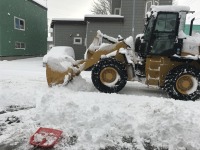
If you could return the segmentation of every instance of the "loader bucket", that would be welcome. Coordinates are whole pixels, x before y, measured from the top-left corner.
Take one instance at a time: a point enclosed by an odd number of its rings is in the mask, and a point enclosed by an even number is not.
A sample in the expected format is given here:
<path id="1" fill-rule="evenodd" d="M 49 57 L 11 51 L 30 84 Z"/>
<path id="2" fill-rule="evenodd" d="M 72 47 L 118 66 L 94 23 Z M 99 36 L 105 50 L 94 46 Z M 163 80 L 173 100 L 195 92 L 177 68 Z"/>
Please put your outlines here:
<path id="1" fill-rule="evenodd" d="M 72 79 L 72 75 L 74 74 L 72 69 L 70 68 L 68 68 L 65 72 L 61 72 L 51 69 L 47 63 L 46 70 L 46 76 L 48 85 L 51 87 L 54 85 L 61 84 L 67 84 L 67 82 L 71 80 Z M 66 80 L 66 83 L 63 83 L 65 82 Z"/>
<path id="2" fill-rule="evenodd" d="M 77 64 L 81 62 L 80 61 L 76 61 L 70 57 L 68 56 L 59 56 L 61 57 L 51 58 L 52 57 L 48 58 L 48 59 L 46 67 L 46 77 L 48 84 L 50 87 L 54 85 L 61 84 L 65 85 L 66 84 L 71 80 L 74 76 L 79 75 L 80 72 L 78 68 L 77 69 Z"/>

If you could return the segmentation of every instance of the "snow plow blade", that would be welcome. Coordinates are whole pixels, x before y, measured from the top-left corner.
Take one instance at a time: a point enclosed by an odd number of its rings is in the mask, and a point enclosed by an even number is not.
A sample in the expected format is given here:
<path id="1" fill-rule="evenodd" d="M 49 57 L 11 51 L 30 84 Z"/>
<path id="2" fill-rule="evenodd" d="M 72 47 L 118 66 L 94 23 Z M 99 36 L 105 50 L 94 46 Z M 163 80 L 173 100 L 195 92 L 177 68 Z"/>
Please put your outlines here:
<path id="1" fill-rule="evenodd" d="M 61 58 L 49 58 L 47 62 L 46 69 L 46 76 L 47 82 L 50 88 L 51 87 L 59 84 L 66 85 L 72 80 L 74 76 L 78 76 L 79 75 L 81 70 L 79 69 L 77 65 L 80 64 L 81 64 L 85 61 L 82 60 L 76 61 L 69 57 L 70 56 L 65 56 L 64 58 L 60 57 Z"/>
<path id="2" fill-rule="evenodd" d="M 48 84 L 50 87 L 54 85 L 61 84 L 63 84 L 65 79 L 65 76 L 68 76 L 68 81 L 70 81 L 72 77 L 68 75 L 71 74 L 69 75 L 73 74 L 72 68 L 71 70 L 70 68 L 65 71 L 66 72 L 61 72 L 51 69 L 47 63 L 46 70 L 46 76 Z"/>

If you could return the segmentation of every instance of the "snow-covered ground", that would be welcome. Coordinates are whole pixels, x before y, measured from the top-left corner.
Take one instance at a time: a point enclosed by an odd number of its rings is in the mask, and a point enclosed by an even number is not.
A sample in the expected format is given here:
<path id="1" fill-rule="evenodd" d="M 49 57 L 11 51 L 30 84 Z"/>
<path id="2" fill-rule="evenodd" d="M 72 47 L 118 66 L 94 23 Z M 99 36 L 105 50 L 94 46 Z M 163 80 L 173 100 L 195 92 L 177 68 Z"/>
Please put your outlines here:
<path id="1" fill-rule="evenodd" d="M 82 72 L 81 76 L 77 77 L 66 87 L 57 86 L 52 88 L 47 87 L 45 75 L 45 69 L 42 65 L 42 57 L 10 61 L 0 61 L 0 146 L 0 150 L 8 149 L 25 150 L 33 148 L 29 143 L 30 136 L 40 127 L 48 127 L 58 129 L 63 131 L 62 137 L 59 142 L 55 146 L 55 150 L 122 150 L 139 150 L 160 148 L 174 150 L 200 150 L 200 101 L 193 102 L 177 101 L 168 98 L 166 94 L 161 90 L 156 88 L 148 87 L 137 82 L 128 82 L 125 88 L 118 94 L 107 94 L 98 92 L 94 87 L 90 78 L 90 72 Z"/>

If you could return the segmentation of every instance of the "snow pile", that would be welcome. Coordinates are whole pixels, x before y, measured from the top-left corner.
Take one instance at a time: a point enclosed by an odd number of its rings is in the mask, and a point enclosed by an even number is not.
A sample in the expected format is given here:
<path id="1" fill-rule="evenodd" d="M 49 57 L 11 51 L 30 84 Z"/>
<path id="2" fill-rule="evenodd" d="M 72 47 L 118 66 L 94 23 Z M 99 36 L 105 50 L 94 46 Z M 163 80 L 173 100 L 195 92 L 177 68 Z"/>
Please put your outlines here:
<path id="1" fill-rule="evenodd" d="M 97 34 L 93 41 L 90 45 L 88 49 L 91 51 L 95 51 L 95 50 L 99 49 L 99 48 L 102 43 L 102 39 L 103 35 L 98 29 Z"/>
<path id="2" fill-rule="evenodd" d="M 117 44 L 114 44 L 102 43 L 99 48 L 98 50 L 105 50 L 109 51 L 114 49 L 116 45 Z"/>
<path id="3" fill-rule="evenodd" d="M 73 65 L 77 63 L 76 62 L 74 59 L 75 57 L 73 48 L 65 46 L 56 46 L 58 47 L 53 47 L 43 58 L 43 63 L 48 63 L 48 66 L 54 71 L 63 72 L 67 71 L 69 67 L 72 68 L 73 68 Z"/>
<path id="4" fill-rule="evenodd" d="M 89 83 L 83 78 L 81 77 L 83 76 L 77 76 L 73 78 L 73 80 L 68 83 L 67 88 L 68 89 L 72 90 L 73 91 L 92 91 L 93 89 Z"/>
<path id="5" fill-rule="evenodd" d="M 75 55 L 74 51 L 72 47 L 64 46 L 56 46 L 51 49 L 49 51 L 43 58 L 43 62 L 46 63 L 47 63 L 48 57 L 52 57 L 52 56 L 56 57 L 63 56 L 69 56 L 73 58 L 74 59 L 75 59 Z"/>
<path id="6" fill-rule="evenodd" d="M 89 51 L 104 50 L 112 50 L 116 45 L 117 44 L 102 43 L 102 38 L 104 38 L 113 43 L 118 43 L 120 38 L 121 41 L 122 39 L 123 38 L 119 35 L 118 37 L 119 39 L 112 37 L 102 33 L 99 29 L 97 32 L 97 36 L 96 36 L 91 44 L 88 49 Z M 127 38 L 124 41 L 125 43 L 133 49 L 133 37 L 131 36 Z"/>
<path id="7" fill-rule="evenodd" d="M 126 43 L 129 47 L 130 45 L 131 50 L 132 49 L 134 48 L 133 43 L 133 38 L 134 37 L 130 36 L 123 41 Z"/>
<path id="8" fill-rule="evenodd" d="M 143 142 L 146 140 L 151 140 L 151 144 L 157 147 L 167 147 L 171 150 L 183 148 L 197 150 L 200 145 L 199 141 L 200 135 L 199 117 L 200 113 L 198 109 L 199 102 L 182 102 L 171 100 L 164 100 L 156 98 L 150 102 L 148 101 L 148 97 L 142 96 L 135 97 L 134 101 L 130 100 L 131 96 L 124 99 L 123 95 L 96 93 L 88 98 L 86 93 L 78 92 L 80 93 L 59 93 L 53 92 L 50 94 L 44 95 L 40 103 L 37 104 L 38 112 L 38 117 L 41 121 L 42 125 L 53 126 L 63 129 L 66 134 L 78 136 L 78 140 L 75 146 L 70 149 L 98 149 L 107 146 L 116 146 L 118 144 L 127 148 L 133 149 L 133 147 L 137 147 L 139 149 L 143 149 Z M 135 145 L 121 141 L 126 137 L 133 137 Z"/>
<path id="9" fill-rule="evenodd" d="M 98 30 L 97 33 L 106 39 L 111 42 L 116 43 L 118 42 L 118 39 L 107 35 L 100 32 L 102 31 Z"/>
<path id="10" fill-rule="evenodd" d="M 160 146 L 164 145 L 170 149 L 170 150 L 179 149 L 191 149 L 195 150 L 199 149 L 200 143 L 199 144 L 200 133 L 199 135 L 200 131 L 199 119 L 195 119 L 196 117 L 200 115 L 199 111 L 197 110 L 193 110 L 196 108 L 194 103 L 187 103 L 185 106 L 183 103 L 179 102 L 166 101 L 162 101 L 159 103 L 154 103 L 153 105 L 149 103 L 146 103 L 141 110 L 142 111 L 146 111 L 147 115 L 146 113 L 144 120 L 139 124 L 138 129 L 143 137 L 151 140 L 154 145 Z"/>
<path id="11" fill-rule="evenodd" d="M 48 65 L 53 71 L 57 71 L 62 73 L 68 70 L 68 68 L 73 68 L 73 64 L 75 64 L 75 60 L 69 56 L 61 56 L 57 57 L 53 56 L 54 57 L 48 57 L 47 63 Z"/>

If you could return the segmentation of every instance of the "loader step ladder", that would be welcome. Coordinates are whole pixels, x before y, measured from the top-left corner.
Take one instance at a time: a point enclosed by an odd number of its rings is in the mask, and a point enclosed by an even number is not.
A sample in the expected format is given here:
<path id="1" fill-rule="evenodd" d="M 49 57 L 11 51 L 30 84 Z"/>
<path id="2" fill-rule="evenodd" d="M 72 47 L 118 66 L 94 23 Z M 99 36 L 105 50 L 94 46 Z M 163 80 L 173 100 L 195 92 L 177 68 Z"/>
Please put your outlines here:
<path id="1" fill-rule="evenodd" d="M 147 85 L 154 85 L 158 86 L 160 81 L 160 66 L 162 62 L 161 58 L 147 58 L 146 69 L 146 73 L 147 81 L 146 79 Z"/>

